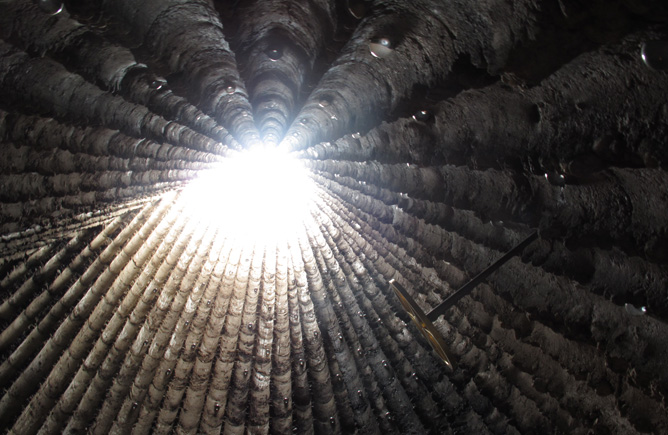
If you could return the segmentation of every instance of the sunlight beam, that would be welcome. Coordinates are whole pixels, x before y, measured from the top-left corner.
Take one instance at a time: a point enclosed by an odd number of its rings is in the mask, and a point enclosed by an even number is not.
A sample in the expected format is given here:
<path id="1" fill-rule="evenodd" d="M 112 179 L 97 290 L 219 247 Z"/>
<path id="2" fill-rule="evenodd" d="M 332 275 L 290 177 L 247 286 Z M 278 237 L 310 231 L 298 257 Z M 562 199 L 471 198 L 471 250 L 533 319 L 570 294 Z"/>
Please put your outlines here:
<path id="1" fill-rule="evenodd" d="M 217 225 L 221 230 L 228 231 L 230 237 L 256 242 L 263 240 L 279 240 L 284 239 L 299 230 L 310 216 L 310 208 L 313 204 L 314 184 L 302 162 L 286 152 L 272 147 L 258 147 L 253 149 L 232 154 L 213 168 L 204 171 L 184 188 L 181 197 L 185 210 L 191 217 L 206 225 Z"/>

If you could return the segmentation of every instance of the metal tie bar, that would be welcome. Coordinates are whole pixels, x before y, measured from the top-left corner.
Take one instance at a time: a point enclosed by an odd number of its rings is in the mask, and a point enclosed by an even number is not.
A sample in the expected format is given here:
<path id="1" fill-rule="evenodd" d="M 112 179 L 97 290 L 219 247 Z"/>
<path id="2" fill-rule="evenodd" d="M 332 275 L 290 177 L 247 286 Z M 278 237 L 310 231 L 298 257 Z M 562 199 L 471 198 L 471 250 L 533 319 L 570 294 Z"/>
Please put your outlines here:
<path id="1" fill-rule="evenodd" d="M 446 344 L 442 336 L 432 323 L 464 297 L 470 294 L 473 289 L 491 274 L 497 270 L 510 259 L 520 253 L 531 243 L 538 238 L 538 231 L 534 230 L 526 238 L 456 291 L 450 295 L 441 303 L 428 313 L 424 312 L 406 290 L 394 279 L 390 280 L 390 284 L 402 305 L 425 338 L 427 339 L 434 350 L 449 368 L 453 368 L 453 364 L 446 351 Z"/>

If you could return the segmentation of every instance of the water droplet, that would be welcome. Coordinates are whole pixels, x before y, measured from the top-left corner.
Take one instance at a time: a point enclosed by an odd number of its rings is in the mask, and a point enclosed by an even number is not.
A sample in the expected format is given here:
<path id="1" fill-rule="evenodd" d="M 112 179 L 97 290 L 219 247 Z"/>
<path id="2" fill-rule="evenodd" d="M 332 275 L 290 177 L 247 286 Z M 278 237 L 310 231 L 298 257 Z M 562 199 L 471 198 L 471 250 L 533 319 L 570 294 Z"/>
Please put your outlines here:
<path id="1" fill-rule="evenodd" d="M 433 117 L 431 112 L 427 110 L 420 110 L 413 114 L 412 118 L 417 121 L 422 122 L 427 122 L 432 121 Z"/>
<path id="2" fill-rule="evenodd" d="M 358 132 L 354 133 L 350 136 L 354 139 L 358 139 L 358 141 L 361 137 L 360 133 Z"/>
<path id="3" fill-rule="evenodd" d="M 270 46 L 265 52 L 265 53 L 272 61 L 276 61 L 281 58 L 283 54 L 283 50 L 281 47 L 277 46 Z"/>
<path id="4" fill-rule="evenodd" d="M 642 44 L 641 51 L 641 56 L 645 64 L 650 67 L 657 70 L 668 70 L 668 41 L 660 40 L 655 40 L 653 41 L 648 41 Z"/>
<path id="5" fill-rule="evenodd" d="M 318 105 L 323 108 L 330 106 L 331 102 L 329 99 L 329 98 L 324 97 L 319 100 Z"/>
<path id="6" fill-rule="evenodd" d="M 377 58 L 385 58 L 392 54 L 393 50 L 393 45 L 390 39 L 386 37 L 382 37 L 374 40 L 369 44 L 370 53 Z"/>
<path id="7" fill-rule="evenodd" d="M 157 80 L 153 80 L 149 85 L 150 88 L 155 90 L 159 90 L 166 86 L 167 84 L 167 82 L 163 80 L 159 79 L 155 79 Z"/>
<path id="8" fill-rule="evenodd" d="M 645 306 L 640 306 L 642 307 L 638 308 L 631 304 L 627 303 L 625 303 L 624 307 L 627 313 L 634 316 L 640 316 L 646 314 L 647 310 Z"/>
<path id="9" fill-rule="evenodd" d="M 561 187 L 565 186 L 566 182 L 565 176 L 562 174 L 555 172 L 548 172 L 544 174 L 544 175 L 548 182 L 553 185 Z"/>
<path id="10" fill-rule="evenodd" d="M 37 4 L 40 9 L 44 12 L 50 14 L 55 15 L 59 13 L 63 10 L 64 6 L 63 2 L 54 0 L 38 0 Z"/>

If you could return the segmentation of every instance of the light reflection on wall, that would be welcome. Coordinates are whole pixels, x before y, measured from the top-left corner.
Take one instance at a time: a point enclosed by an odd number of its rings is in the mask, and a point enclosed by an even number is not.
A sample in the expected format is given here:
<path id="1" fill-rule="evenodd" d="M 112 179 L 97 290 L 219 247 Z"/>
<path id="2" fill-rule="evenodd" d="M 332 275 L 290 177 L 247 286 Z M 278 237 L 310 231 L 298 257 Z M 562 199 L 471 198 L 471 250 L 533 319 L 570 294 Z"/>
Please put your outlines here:
<path id="1" fill-rule="evenodd" d="M 302 231 L 311 218 L 311 209 L 314 205 L 314 183 L 303 163 L 286 152 L 272 148 L 256 148 L 231 155 L 211 169 L 204 171 L 183 190 L 179 198 L 185 213 L 201 224 L 209 226 L 214 225 L 227 237 L 246 243 L 268 243 L 288 240 Z"/>

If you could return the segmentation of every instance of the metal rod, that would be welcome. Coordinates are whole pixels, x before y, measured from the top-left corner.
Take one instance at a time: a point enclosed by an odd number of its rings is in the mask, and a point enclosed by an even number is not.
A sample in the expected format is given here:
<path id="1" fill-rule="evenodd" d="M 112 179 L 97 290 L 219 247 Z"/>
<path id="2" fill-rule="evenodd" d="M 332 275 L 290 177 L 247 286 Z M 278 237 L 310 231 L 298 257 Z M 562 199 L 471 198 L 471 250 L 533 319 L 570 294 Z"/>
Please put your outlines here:
<path id="1" fill-rule="evenodd" d="M 509 260 L 518 254 L 527 246 L 538 237 L 538 232 L 536 229 L 522 241 L 476 276 L 456 291 L 449 296 L 440 304 L 427 314 L 427 318 L 433 322 L 437 319 L 462 298 L 470 294 L 473 289 L 487 277 L 498 269 Z"/>

